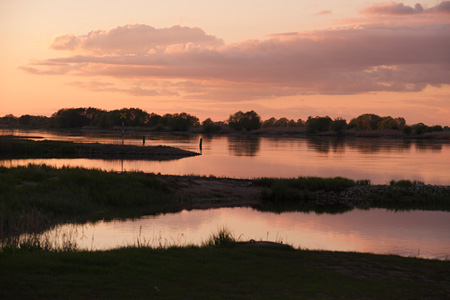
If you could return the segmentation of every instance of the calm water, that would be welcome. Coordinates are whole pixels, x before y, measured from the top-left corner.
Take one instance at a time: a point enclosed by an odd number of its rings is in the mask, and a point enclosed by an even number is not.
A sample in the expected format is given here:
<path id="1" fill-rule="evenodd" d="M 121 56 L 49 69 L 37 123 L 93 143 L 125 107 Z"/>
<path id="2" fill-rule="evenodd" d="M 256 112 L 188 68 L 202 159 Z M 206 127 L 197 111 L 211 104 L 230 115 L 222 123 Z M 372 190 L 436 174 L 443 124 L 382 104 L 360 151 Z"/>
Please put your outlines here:
<path id="1" fill-rule="evenodd" d="M 356 210 L 337 215 L 293 212 L 280 213 L 261 212 L 248 208 L 219 208 L 221 209 L 183 211 L 179 213 L 143 217 L 138 219 L 107 222 L 100 222 L 78 226 L 66 225 L 48 232 L 49 236 L 57 236 L 57 232 L 69 232 L 80 248 L 92 250 L 107 249 L 136 244 L 138 240 L 155 247 L 174 245 L 200 244 L 208 238 L 210 234 L 217 233 L 219 229 L 225 227 L 231 230 L 235 237 L 241 240 L 262 240 L 279 241 L 298 247 L 313 249 L 366 252 L 441 259 L 450 259 L 450 213 L 446 212 L 413 211 L 409 212 L 395 212 L 382 209 Z"/>
<path id="2" fill-rule="evenodd" d="M 114 160 L 88 159 L 44 159 L 6 160 L 0 161 L 0 165 L 7 166 L 25 165 L 29 163 L 43 163 L 60 167 L 64 165 L 120 171 L 140 171 L 179 175 L 193 174 L 222 176 L 238 178 L 314 176 L 327 177 L 340 176 L 355 179 L 369 179 L 376 184 L 384 184 L 393 179 L 403 179 L 418 180 L 430 184 L 450 185 L 450 141 L 406 141 L 390 139 L 351 139 L 288 137 L 262 137 L 233 135 L 208 137 L 209 136 L 159 133 L 126 133 L 125 144 L 142 145 L 142 134 L 146 136 L 146 145 L 166 145 L 198 152 L 199 138 L 203 137 L 203 150 L 200 156 L 171 161 Z M 82 142 L 121 143 L 121 132 L 111 133 L 70 131 L 66 132 L 3 130 L 1 134 L 12 134 L 26 136 L 38 136 L 48 139 Z"/>

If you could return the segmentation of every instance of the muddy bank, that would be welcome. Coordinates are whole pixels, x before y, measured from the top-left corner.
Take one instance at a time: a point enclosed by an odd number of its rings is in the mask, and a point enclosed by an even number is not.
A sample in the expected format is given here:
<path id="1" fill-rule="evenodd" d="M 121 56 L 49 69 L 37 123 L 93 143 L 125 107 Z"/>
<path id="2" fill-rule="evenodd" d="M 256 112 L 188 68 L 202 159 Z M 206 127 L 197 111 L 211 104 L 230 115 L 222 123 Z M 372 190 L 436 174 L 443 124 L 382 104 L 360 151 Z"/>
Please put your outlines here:
<path id="1" fill-rule="evenodd" d="M 199 153 L 184 150 L 176 148 L 164 146 L 143 146 L 121 145 L 91 144 L 76 144 L 76 156 L 82 158 L 91 158 L 114 159 L 134 159 L 157 160 L 170 160 L 200 155 Z"/>

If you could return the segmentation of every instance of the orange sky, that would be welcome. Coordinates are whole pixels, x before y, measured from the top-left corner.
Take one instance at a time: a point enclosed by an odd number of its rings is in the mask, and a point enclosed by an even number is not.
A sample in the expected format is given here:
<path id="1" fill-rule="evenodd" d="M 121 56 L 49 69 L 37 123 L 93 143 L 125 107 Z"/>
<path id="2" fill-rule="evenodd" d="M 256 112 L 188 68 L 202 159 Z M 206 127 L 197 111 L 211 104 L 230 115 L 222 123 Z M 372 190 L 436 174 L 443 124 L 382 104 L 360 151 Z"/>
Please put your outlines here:
<path id="1" fill-rule="evenodd" d="M 418 123 L 450 125 L 450 1 L 395 2 L 321 1 L 319 5 L 312 2 L 288 0 L 278 3 L 266 1 L 229 1 L 219 4 L 204 0 L 184 1 L 69 1 L 34 0 L 24 1 L 5 0 L 0 3 L 0 65 L 0 116 L 11 113 L 17 116 L 25 114 L 49 115 L 61 108 L 89 106 L 106 109 L 138 107 L 150 112 L 163 113 L 187 112 L 204 119 L 223 120 L 238 110 L 255 110 L 265 119 L 272 117 L 306 118 L 310 115 L 352 118 L 364 113 L 405 117 L 408 124 Z"/>

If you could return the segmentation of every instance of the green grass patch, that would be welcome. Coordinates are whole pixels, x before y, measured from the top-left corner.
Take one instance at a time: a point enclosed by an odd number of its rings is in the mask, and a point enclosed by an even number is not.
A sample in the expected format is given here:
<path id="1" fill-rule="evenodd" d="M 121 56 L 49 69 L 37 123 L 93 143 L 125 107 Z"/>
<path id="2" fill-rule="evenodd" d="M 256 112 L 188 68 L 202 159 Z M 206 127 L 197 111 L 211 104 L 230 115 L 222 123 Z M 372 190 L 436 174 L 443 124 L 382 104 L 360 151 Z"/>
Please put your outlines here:
<path id="1" fill-rule="evenodd" d="M 285 187 L 299 190 L 308 191 L 315 191 L 319 190 L 330 191 L 341 191 L 356 184 L 353 180 L 345 178 L 339 177 L 330 178 L 310 177 L 299 177 L 297 178 L 290 178 L 286 179 L 280 178 L 264 178 L 256 179 L 255 183 L 262 186 L 270 188 L 276 186 Z"/>
<path id="2" fill-rule="evenodd" d="M 367 197 L 371 207 L 398 210 L 429 210 L 450 211 L 450 189 L 439 188 L 431 186 L 422 186 L 418 187 L 415 185 L 404 185 L 402 183 L 399 185 L 395 184 L 373 192 Z"/>
<path id="3" fill-rule="evenodd" d="M 407 180 L 391 181 L 389 185 L 371 185 L 370 180 L 354 180 L 338 177 L 332 178 L 301 177 L 293 179 L 273 178 L 263 178 L 254 180 L 255 184 L 264 187 L 261 197 L 262 203 L 259 210 L 280 212 L 287 211 L 314 211 L 318 213 L 341 213 L 356 208 L 368 208 L 372 207 L 399 210 L 409 210 L 416 209 L 450 211 L 450 188 L 446 186 L 439 186 L 425 185 L 421 182 Z"/>
<path id="4" fill-rule="evenodd" d="M 338 193 L 357 184 L 353 180 L 340 177 L 330 178 L 308 177 L 301 177 L 293 179 L 271 178 L 262 178 L 254 180 L 256 184 L 264 187 L 261 195 L 263 203 L 260 210 L 286 211 L 291 210 L 307 211 L 314 210 L 318 212 L 322 212 L 327 211 L 331 213 L 338 211 L 342 212 L 342 205 L 331 205 L 325 208 L 316 206 L 316 201 L 318 197 L 317 192 L 332 193 Z"/>

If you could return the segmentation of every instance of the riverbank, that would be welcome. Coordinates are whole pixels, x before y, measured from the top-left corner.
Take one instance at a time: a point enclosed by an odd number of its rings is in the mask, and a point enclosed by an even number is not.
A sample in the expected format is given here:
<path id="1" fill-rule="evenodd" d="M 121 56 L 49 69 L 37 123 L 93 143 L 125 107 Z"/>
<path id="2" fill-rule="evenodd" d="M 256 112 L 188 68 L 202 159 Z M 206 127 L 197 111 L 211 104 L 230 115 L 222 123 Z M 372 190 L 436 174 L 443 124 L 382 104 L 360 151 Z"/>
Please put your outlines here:
<path id="1" fill-rule="evenodd" d="M 4 159 L 7 158 L 90 158 L 113 159 L 134 159 L 157 160 L 170 160 L 199 155 L 199 153 L 166 146 L 144 146 L 122 145 L 91 143 L 79 143 L 59 141 L 35 141 L 12 136 L 0 136 L 0 158 Z"/>
<path id="2" fill-rule="evenodd" d="M 35 251 L 22 251 L 0 254 L 0 283 L 5 288 L 0 288 L 0 298 L 5 299 L 200 299 L 449 299 L 450 291 L 450 261 L 429 260 L 388 255 L 301 250 L 285 247 L 262 246 L 258 247 L 245 247 L 229 242 L 226 246 L 212 246 L 159 249 L 152 249 L 144 247 L 134 247 L 105 251 L 69 251 L 57 252 Z"/>

